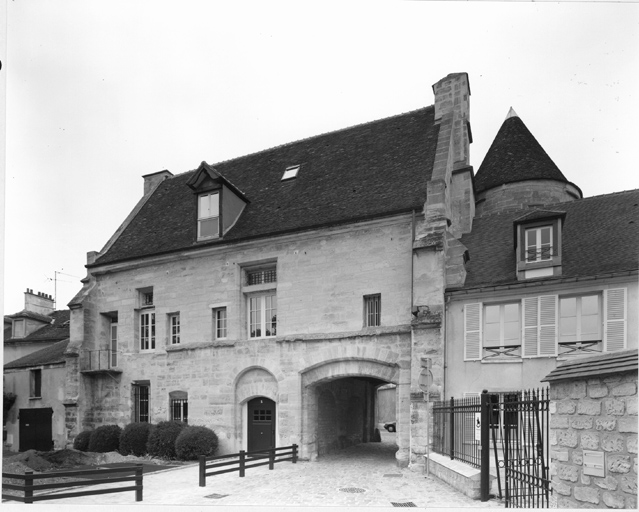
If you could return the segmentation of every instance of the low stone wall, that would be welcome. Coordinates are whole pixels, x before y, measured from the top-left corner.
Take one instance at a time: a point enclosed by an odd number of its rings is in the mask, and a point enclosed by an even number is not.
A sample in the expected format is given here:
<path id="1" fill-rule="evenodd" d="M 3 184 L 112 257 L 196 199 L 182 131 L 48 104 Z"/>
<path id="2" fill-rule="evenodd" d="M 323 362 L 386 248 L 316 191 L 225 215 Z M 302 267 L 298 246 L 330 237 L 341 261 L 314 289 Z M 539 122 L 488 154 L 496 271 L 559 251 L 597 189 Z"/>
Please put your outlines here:
<path id="1" fill-rule="evenodd" d="M 581 374 L 578 378 L 571 377 L 550 382 L 551 413 L 550 430 L 552 489 L 551 504 L 559 508 L 637 508 L 637 370 L 611 373 L 600 372 L 598 376 L 594 367 L 594 375 Z M 603 454 L 603 476 L 590 476 L 590 466 L 584 465 L 584 449 Z"/>

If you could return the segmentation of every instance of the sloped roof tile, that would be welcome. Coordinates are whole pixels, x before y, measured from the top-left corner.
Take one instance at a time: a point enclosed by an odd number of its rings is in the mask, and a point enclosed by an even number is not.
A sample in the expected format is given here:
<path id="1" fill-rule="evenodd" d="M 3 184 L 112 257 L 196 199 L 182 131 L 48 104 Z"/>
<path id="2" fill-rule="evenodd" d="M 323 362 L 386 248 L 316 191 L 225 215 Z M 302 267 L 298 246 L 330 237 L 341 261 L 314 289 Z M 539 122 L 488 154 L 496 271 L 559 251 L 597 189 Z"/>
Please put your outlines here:
<path id="1" fill-rule="evenodd" d="M 317 136 L 213 165 L 215 169 L 244 193 L 250 202 L 233 228 L 222 239 L 196 243 L 196 203 L 193 191 L 186 185 L 195 171 L 177 175 L 162 182 L 137 215 L 105 254 L 96 259 L 95 265 L 137 258 L 174 251 L 343 223 L 368 218 L 378 217 L 422 208 L 426 198 L 426 185 L 431 175 L 439 128 L 434 122 L 434 110 L 432 106 L 404 114 Z M 302 164 L 296 179 L 282 182 L 281 177 L 287 166 Z"/>
<path id="2" fill-rule="evenodd" d="M 639 189 L 551 205 L 544 209 L 566 211 L 562 232 L 562 277 L 582 277 L 637 270 L 639 266 L 638 250 L 639 242 Z M 522 216 L 522 210 L 518 209 L 487 215 L 474 219 L 472 232 L 463 236 L 460 241 L 468 248 L 470 259 L 466 264 L 467 276 L 463 289 L 517 283 L 516 270 L 516 258 L 513 236 L 513 222 Z"/>
<path id="3" fill-rule="evenodd" d="M 552 382 L 570 379 L 585 379 L 602 375 L 606 375 L 624 372 L 637 372 L 638 368 L 638 349 L 629 350 L 579 358 L 562 364 L 548 374 L 541 382 Z"/>
<path id="4" fill-rule="evenodd" d="M 29 354 L 4 365 L 4 369 L 10 369 L 25 368 L 65 362 L 64 354 L 70 340 L 66 339 L 47 347 Z"/>
<path id="5" fill-rule="evenodd" d="M 35 342 L 58 341 L 63 340 L 69 337 L 70 327 L 69 328 L 70 310 L 59 310 L 52 312 L 49 316 L 38 315 L 39 318 L 48 320 L 49 323 L 44 325 L 35 331 L 22 338 L 5 338 L 5 342 L 24 343 Z M 14 317 L 18 314 L 10 316 Z"/>

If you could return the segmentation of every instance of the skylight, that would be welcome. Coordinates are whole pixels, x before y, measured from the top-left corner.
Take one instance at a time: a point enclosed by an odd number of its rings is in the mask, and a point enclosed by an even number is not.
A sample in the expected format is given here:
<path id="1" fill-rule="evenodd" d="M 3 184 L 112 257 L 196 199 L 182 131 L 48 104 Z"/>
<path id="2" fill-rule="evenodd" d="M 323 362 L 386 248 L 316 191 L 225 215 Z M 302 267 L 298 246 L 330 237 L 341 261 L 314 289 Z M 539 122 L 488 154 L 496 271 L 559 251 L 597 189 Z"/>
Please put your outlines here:
<path id="1" fill-rule="evenodd" d="M 300 165 L 293 165 L 295 166 L 291 166 L 287 167 L 281 179 L 281 181 L 289 180 L 292 179 L 296 178 L 297 175 L 300 168 Z"/>

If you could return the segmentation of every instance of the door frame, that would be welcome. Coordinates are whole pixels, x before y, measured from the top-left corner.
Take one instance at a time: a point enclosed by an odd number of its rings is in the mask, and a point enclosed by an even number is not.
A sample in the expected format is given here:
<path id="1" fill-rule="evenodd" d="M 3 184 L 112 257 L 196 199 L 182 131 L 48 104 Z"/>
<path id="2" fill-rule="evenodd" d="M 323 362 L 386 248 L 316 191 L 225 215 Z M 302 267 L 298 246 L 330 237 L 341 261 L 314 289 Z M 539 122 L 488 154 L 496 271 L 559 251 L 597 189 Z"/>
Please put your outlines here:
<path id="1" fill-rule="evenodd" d="M 249 402 L 255 399 L 260 398 L 266 399 L 272 402 L 274 408 L 273 427 L 274 431 L 273 436 L 273 444 L 275 448 L 278 445 L 279 437 L 278 420 L 279 422 L 279 411 L 278 402 L 272 398 L 262 395 L 256 395 L 258 396 L 253 396 L 245 400 L 242 404 L 243 433 L 242 440 L 242 449 L 248 452 L 249 436 L 250 431 L 249 426 Z"/>

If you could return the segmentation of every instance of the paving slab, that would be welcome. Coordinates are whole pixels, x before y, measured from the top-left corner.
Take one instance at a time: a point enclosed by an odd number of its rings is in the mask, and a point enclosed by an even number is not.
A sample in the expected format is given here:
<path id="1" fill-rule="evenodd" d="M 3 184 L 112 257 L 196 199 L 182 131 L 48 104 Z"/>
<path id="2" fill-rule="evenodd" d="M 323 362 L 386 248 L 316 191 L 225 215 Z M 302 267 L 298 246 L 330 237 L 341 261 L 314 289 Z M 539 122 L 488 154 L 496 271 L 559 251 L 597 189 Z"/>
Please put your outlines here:
<path id="1" fill-rule="evenodd" d="M 210 506 L 262 510 L 277 510 L 301 507 L 301 510 L 326 507 L 354 508 L 358 507 L 379 509 L 392 508 L 503 508 L 502 504 L 495 500 L 484 503 L 473 500 L 434 477 L 427 477 L 419 471 L 397 467 L 394 455 L 397 448 L 391 442 L 361 444 L 322 457 L 317 461 L 282 462 L 275 465 L 275 470 L 268 470 L 268 465 L 247 470 L 245 478 L 240 478 L 236 472 L 208 477 L 206 487 L 198 487 L 198 468 L 196 464 L 152 473 L 144 475 L 144 501 L 136 504 L 134 491 L 121 493 L 43 501 L 38 503 L 62 505 L 121 505 Z M 108 483 L 90 488 L 107 488 Z"/>

